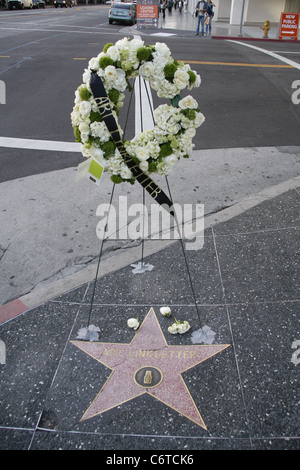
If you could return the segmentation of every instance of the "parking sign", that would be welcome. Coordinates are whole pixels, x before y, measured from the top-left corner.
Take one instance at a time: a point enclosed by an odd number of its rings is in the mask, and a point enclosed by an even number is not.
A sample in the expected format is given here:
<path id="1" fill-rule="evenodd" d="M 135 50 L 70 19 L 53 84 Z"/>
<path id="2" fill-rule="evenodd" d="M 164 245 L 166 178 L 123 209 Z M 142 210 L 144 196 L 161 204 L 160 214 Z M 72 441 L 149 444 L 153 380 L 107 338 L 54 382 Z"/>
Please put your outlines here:
<path id="1" fill-rule="evenodd" d="M 281 16 L 280 26 L 279 39 L 285 38 L 289 38 L 297 40 L 298 39 L 299 17 L 299 13 L 282 13 Z"/>

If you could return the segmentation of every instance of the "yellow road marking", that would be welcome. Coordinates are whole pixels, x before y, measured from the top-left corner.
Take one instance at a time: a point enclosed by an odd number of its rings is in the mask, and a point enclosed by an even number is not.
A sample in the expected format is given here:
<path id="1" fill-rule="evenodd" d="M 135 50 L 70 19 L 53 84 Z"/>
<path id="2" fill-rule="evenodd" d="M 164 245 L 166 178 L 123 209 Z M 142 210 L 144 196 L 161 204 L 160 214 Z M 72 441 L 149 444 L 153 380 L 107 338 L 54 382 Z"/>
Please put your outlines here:
<path id="1" fill-rule="evenodd" d="M 207 65 L 215 65 L 234 66 L 255 67 L 276 68 L 294 68 L 290 65 L 286 65 L 278 64 L 274 65 L 270 64 L 257 64 L 241 63 L 221 62 L 200 61 L 188 61 L 184 60 L 183 62 L 196 64 Z"/>
<path id="2" fill-rule="evenodd" d="M 262 64 L 255 64 L 241 63 L 221 62 L 201 61 L 184 60 L 183 62 L 192 64 L 211 65 L 215 65 L 234 66 L 255 67 L 277 68 L 293 68 L 292 66 L 288 65 L 282 65 Z M 81 58 L 73 58 L 73 60 L 86 60 L 88 59 L 83 57 Z M 95 43 L 88 43 L 91 44 L 97 44 Z"/>
<path id="3" fill-rule="evenodd" d="M 6 55 L 0 55 L 0 58 L 9 58 L 12 56 Z"/>

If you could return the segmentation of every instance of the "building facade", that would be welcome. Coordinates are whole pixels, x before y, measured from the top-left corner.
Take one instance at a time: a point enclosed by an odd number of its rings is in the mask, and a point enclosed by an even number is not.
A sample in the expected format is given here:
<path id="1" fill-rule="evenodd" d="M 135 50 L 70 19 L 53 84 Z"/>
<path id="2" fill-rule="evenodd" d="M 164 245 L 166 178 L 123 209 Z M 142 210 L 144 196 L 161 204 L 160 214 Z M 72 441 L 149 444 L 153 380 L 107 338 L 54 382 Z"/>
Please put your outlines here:
<path id="1" fill-rule="evenodd" d="M 225 21 L 233 25 L 240 25 L 242 15 L 243 13 L 243 24 L 253 24 L 265 22 L 265 20 L 269 20 L 272 23 L 280 23 L 281 12 L 300 12 L 300 0 L 213 0 L 215 14 L 214 19 L 216 21 Z M 198 0 L 189 0 L 189 10 L 191 14 L 194 12 Z"/>

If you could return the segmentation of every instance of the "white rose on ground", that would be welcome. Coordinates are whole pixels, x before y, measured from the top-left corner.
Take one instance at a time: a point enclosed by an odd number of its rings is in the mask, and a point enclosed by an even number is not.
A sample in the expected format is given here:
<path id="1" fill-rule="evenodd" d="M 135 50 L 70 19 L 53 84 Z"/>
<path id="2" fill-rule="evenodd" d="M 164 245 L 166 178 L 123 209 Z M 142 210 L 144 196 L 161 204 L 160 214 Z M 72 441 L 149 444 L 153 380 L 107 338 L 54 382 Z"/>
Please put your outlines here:
<path id="1" fill-rule="evenodd" d="M 164 316 L 169 317 L 171 314 L 171 309 L 168 307 L 161 307 L 160 309 L 160 313 Z"/>
<path id="2" fill-rule="evenodd" d="M 173 334 L 178 334 L 176 333 L 182 334 L 186 332 L 190 329 L 190 325 L 189 322 L 185 321 L 179 321 L 175 319 L 175 323 L 172 324 L 168 329 L 169 332 Z"/>
<path id="3" fill-rule="evenodd" d="M 133 328 L 135 330 L 139 327 L 139 323 L 138 319 L 134 318 L 130 318 L 129 320 L 128 318 L 127 324 L 129 328 Z"/>
<path id="4" fill-rule="evenodd" d="M 168 326 L 168 331 L 172 334 L 177 334 L 177 326 L 175 322 L 174 324 L 172 324 L 169 328 Z"/>
<path id="5" fill-rule="evenodd" d="M 184 321 L 177 324 L 177 330 L 179 334 L 182 334 L 186 332 L 190 329 L 190 324 L 186 321 Z"/>

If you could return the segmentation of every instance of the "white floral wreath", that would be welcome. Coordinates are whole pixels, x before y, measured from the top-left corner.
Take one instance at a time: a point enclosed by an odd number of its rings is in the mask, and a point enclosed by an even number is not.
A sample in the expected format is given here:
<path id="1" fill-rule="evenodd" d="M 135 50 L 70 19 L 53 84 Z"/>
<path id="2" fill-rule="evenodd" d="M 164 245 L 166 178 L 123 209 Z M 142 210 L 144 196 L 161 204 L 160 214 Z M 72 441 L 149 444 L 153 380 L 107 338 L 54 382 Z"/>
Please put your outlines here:
<path id="1" fill-rule="evenodd" d="M 110 43 L 106 45 L 101 53 L 89 61 L 88 69 L 84 71 L 83 82 L 75 92 L 75 102 L 71 116 L 71 120 L 76 140 L 81 143 L 81 150 L 84 157 L 89 158 L 95 158 L 111 176 L 112 181 L 116 183 L 127 181 L 134 183 L 134 179 L 130 170 L 124 162 L 103 120 L 98 111 L 98 107 L 90 87 L 90 81 L 91 71 L 96 71 L 101 78 L 108 96 L 114 116 L 116 120 L 125 98 L 124 91 L 132 88 L 128 79 L 134 79 L 139 75 L 150 83 L 151 88 L 155 90 L 159 98 L 167 98 L 171 100 L 171 105 L 163 104 L 154 110 L 155 127 L 137 135 L 130 141 L 125 139 L 124 146 L 128 153 L 145 173 L 149 174 L 154 173 L 164 175 L 168 174 L 172 166 L 182 157 L 188 158 L 193 146 L 192 140 L 198 127 L 204 122 L 205 118 L 199 109 L 197 101 L 190 95 L 180 99 L 180 92 L 186 88 L 190 90 L 195 87 L 199 87 L 201 82 L 200 76 L 186 64 L 173 59 L 169 49 L 166 44 L 158 42 L 154 45 L 147 45 L 140 39 L 123 38 L 114 44 Z M 119 125 L 121 137 L 123 132 Z"/>

